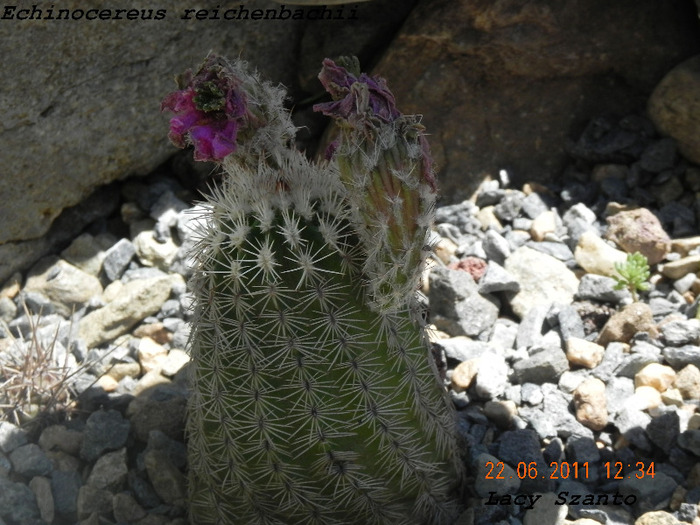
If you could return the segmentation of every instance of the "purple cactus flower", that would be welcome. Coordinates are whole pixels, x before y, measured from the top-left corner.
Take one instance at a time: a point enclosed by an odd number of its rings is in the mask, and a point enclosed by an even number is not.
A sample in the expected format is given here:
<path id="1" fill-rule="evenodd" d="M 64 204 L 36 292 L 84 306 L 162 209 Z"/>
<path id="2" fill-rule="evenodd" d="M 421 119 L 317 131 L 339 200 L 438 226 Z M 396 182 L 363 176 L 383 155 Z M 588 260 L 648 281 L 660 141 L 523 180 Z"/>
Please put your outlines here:
<path id="1" fill-rule="evenodd" d="M 334 101 L 315 105 L 314 110 L 329 116 L 346 120 L 353 124 L 358 124 L 361 120 L 374 117 L 384 122 L 393 122 L 402 115 L 396 107 L 394 96 L 387 87 L 384 79 L 380 77 L 372 77 L 364 73 L 357 75 L 350 72 L 344 67 L 337 65 L 332 59 L 325 59 L 319 78 L 324 87 L 331 95 Z"/>
<path id="2" fill-rule="evenodd" d="M 184 88 L 168 95 L 161 104 L 161 110 L 170 110 L 176 114 L 170 121 L 169 139 L 175 146 L 182 148 L 191 143 L 194 147 L 194 159 L 200 161 L 219 161 L 236 150 L 237 144 L 236 140 L 239 130 L 247 124 L 248 116 L 245 94 L 241 90 L 236 79 L 224 73 L 224 69 L 218 62 L 216 57 L 210 57 L 194 76 L 189 72 L 183 77 L 187 84 Z"/>
<path id="3" fill-rule="evenodd" d="M 420 176 L 422 181 L 428 184 L 432 192 L 436 192 L 437 188 L 430 149 L 423 127 L 415 116 L 404 116 L 397 108 L 394 96 L 388 88 L 385 79 L 359 72 L 359 63 L 355 60 L 344 57 L 339 60 L 344 65 L 339 65 L 331 59 L 324 59 L 319 79 L 334 101 L 314 105 L 314 110 L 336 119 L 340 126 L 353 130 L 363 135 L 384 125 L 394 125 L 397 134 L 402 135 L 408 142 L 418 143 L 420 154 Z M 324 156 L 329 159 L 335 155 L 338 145 L 337 141 L 328 146 Z M 409 162 L 414 160 L 403 159 Z"/>

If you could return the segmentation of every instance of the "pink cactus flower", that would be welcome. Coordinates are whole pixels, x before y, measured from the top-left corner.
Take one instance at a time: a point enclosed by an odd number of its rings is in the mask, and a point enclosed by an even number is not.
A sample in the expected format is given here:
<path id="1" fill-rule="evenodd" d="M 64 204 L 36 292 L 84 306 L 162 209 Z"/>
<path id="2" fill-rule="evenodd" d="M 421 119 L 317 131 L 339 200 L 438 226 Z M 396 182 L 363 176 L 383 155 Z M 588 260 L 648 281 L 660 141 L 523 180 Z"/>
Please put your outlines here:
<path id="1" fill-rule="evenodd" d="M 194 145 L 194 158 L 198 161 L 213 161 L 218 162 L 236 150 L 238 131 L 247 124 L 247 111 L 245 95 L 239 88 L 239 81 L 224 74 L 224 70 L 217 62 L 216 57 L 210 57 L 195 75 L 189 73 L 183 77 L 187 82 L 184 88 L 168 95 L 161 104 L 161 110 L 171 110 L 175 115 L 170 121 L 169 138 L 174 145 L 183 148 L 190 144 Z"/>

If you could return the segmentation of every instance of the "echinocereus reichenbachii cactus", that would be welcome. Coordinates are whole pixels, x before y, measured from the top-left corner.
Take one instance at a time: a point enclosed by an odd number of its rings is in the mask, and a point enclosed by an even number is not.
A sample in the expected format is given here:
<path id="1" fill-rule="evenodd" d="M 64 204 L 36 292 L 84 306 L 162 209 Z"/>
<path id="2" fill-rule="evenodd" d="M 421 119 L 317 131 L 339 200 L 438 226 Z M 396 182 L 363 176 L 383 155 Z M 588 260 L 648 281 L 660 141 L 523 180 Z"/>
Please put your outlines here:
<path id="1" fill-rule="evenodd" d="M 400 115 L 384 82 L 326 60 L 320 79 L 335 101 L 317 107 L 336 120 L 342 130 L 328 161 L 312 163 L 292 146 L 295 129 L 283 104 L 284 93 L 246 70 L 245 65 L 210 56 L 196 73 L 182 76 L 179 91 L 167 97 L 162 106 L 175 112 L 169 138 L 178 146 L 193 144 L 196 159 L 219 161 L 227 177 L 208 199 L 206 222 L 194 254 L 197 265 L 192 285 L 197 298 L 190 348 L 193 370 L 193 386 L 188 417 L 190 517 L 193 524 L 448 524 L 460 509 L 454 495 L 461 478 L 462 459 L 456 442 L 453 413 L 428 352 L 414 297 L 423 263 L 435 187 L 426 140 L 416 118 Z"/>

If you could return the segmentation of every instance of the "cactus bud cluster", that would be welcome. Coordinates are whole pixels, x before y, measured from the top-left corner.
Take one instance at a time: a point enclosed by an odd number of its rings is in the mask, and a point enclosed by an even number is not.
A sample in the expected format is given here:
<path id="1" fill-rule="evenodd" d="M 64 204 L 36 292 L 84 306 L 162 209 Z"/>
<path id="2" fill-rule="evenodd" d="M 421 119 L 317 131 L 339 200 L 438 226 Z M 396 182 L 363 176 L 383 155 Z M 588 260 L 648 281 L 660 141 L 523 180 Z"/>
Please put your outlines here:
<path id="1" fill-rule="evenodd" d="M 197 299 L 190 347 L 193 369 L 193 385 L 187 421 L 190 515 L 193 524 L 449 524 L 460 508 L 453 494 L 461 478 L 462 459 L 456 442 L 453 413 L 429 355 L 425 335 L 413 315 L 415 290 L 422 265 L 435 188 L 425 137 L 415 117 L 401 116 L 384 82 L 326 61 L 320 78 L 335 100 L 318 108 L 337 119 L 342 131 L 330 160 L 313 163 L 292 146 L 295 129 L 283 104 L 284 92 L 247 71 L 245 65 L 210 56 L 196 73 L 184 75 L 179 91 L 166 97 L 162 107 L 175 112 L 169 137 L 177 145 L 193 144 L 196 158 L 218 161 L 226 175 L 221 186 L 213 190 L 206 203 L 206 220 L 193 255 L 197 265 L 191 285 Z"/>

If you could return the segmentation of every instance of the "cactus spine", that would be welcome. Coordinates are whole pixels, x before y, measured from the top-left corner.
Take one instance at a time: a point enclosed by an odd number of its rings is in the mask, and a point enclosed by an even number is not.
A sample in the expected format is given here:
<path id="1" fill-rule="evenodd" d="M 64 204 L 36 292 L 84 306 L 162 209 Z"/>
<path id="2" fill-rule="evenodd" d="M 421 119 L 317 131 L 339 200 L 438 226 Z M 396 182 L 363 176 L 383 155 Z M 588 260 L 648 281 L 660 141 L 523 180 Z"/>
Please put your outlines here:
<path id="1" fill-rule="evenodd" d="M 461 463 L 455 439 L 453 417 L 427 351 L 425 339 L 415 320 L 413 294 L 422 260 L 431 202 L 420 183 L 404 192 L 401 167 L 414 169 L 418 154 L 389 159 L 395 149 L 379 147 L 371 162 L 357 166 L 361 145 L 346 156 L 343 136 L 333 162 L 312 163 L 290 145 L 294 131 L 279 91 L 242 67 L 211 56 L 196 74 L 186 76 L 180 91 L 167 98 L 163 106 L 177 113 L 171 124 L 171 140 L 194 143 L 197 156 L 219 161 L 228 176 L 208 199 L 207 223 L 195 252 L 197 268 L 191 285 L 197 297 L 190 349 L 194 373 L 188 420 L 190 518 L 195 524 L 449 524 L 458 510 L 451 493 L 459 480 Z M 380 188 L 370 197 L 358 180 L 374 182 L 392 185 L 385 205 Z M 401 203 L 416 197 L 415 209 L 404 212 Z M 391 173 L 373 168 L 375 162 L 391 164 Z M 419 139 L 399 139 L 400 147 L 409 148 Z M 226 100 L 244 101 L 244 109 Z"/>

